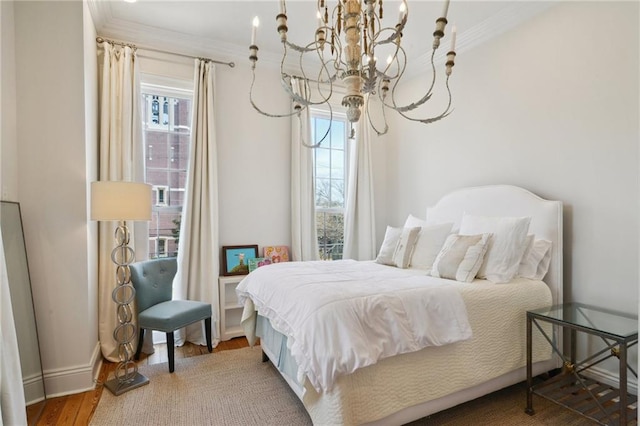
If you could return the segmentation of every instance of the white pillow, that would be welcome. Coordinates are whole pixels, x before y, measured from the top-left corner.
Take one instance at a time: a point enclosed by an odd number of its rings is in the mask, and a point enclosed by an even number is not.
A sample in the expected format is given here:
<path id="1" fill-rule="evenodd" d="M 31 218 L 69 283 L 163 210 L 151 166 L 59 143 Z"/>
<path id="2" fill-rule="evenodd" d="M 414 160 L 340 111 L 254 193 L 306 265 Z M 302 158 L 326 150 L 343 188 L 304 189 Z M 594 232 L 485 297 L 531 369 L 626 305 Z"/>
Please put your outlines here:
<path id="1" fill-rule="evenodd" d="M 403 228 L 399 228 L 387 226 L 384 239 L 376 259 L 376 262 L 381 264 L 395 266 L 394 259 L 394 255 L 403 230 Z"/>
<path id="2" fill-rule="evenodd" d="M 436 258 L 450 233 L 453 223 L 439 224 L 441 225 L 422 226 L 413 250 L 409 266 L 409 268 L 430 271 Z"/>
<path id="3" fill-rule="evenodd" d="M 435 277 L 453 279 L 464 282 L 471 282 L 475 278 L 478 271 L 483 262 L 484 256 L 487 250 L 490 234 L 470 235 L 451 234 L 446 240 L 442 249 L 436 258 L 431 271 L 431 275 Z"/>
<path id="4" fill-rule="evenodd" d="M 542 280 L 546 274 L 548 270 L 551 257 L 551 252 L 552 242 L 547 240 L 532 240 L 530 244 L 525 251 L 519 266 L 518 276 L 538 280 Z"/>
<path id="5" fill-rule="evenodd" d="M 418 227 L 407 228 L 405 227 L 402 231 L 393 256 L 393 263 L 398 267 L 404 269 L 408 267 L 418 235 L 422 228 Z"/>
<path id="6" fill-rule="evenodd" d="M 426 221 L 418 218 L 414 216 L 411 214 L 409 214 L 405 222 L 404 227 L 407 228 L 420 227 L 424 227 L 428 226 Z"/>
<path id="7" fill-rule="evenodd" d="M 492 237 L 489 243 L 483 264 L 478 272 L 478 278 L 485 278 L 497 283 L 508 282 L 516 276 L 526 245 L 526 240 L 531 218 L 527 217 L 499 217 L 475 216 L 464 213 L 459 233 L 463 235 L 474 235 L 484 233 L 491 233 Z"/>

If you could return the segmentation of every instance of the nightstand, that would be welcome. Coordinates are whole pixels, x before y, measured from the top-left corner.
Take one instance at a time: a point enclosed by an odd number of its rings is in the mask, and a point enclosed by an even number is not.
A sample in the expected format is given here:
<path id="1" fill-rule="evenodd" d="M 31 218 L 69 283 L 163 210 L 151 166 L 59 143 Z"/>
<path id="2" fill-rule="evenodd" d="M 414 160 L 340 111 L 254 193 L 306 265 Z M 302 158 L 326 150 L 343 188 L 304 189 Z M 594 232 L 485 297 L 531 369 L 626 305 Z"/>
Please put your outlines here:
<path id="1" fill-rule="evenodd" d="M 243 307 L 238 304 L 237 298 L 235 290 L 237 286 L 246 275 L 229 276 L 219 277 L 219 303 L 221 340 L 225 341 L 235 337 L 244 336 L 244 331 L 241 326 L 241 319 Z"/>
<path id="2" fill-rule="evenodd" d="M 628 348 L 638 343 L 638 318 L 630 315 L 574 302 L 547 308 L 527 312 L 527 404 L 526 413 L 534 415 L 532 395 L 536 394 L 578 413 L 603 425 L 625 425 L 637 422 L 637 396 L 628 394 L 627 371 L 638 377 L 635 371 L 627 362 Z M 534 385 L 532 375 L 532 325 L 536 326 L 563 361 L 563 372 Z M 589 376 L 589 369 L 608 358 L 616 358 L 619 366 L 619 388 L 598 382 Z M 603 348 L 594 353 L 586 354 L 584 360 L 576 361 L 576 336 L 578 332 L 589 334 L 591 339 L 601 340 Z M 548 335 L 540 325 L 543 321 L 563 329 L 564 335 L 569 337 L 569 353 L 568 358 L 552 337 Z"/>

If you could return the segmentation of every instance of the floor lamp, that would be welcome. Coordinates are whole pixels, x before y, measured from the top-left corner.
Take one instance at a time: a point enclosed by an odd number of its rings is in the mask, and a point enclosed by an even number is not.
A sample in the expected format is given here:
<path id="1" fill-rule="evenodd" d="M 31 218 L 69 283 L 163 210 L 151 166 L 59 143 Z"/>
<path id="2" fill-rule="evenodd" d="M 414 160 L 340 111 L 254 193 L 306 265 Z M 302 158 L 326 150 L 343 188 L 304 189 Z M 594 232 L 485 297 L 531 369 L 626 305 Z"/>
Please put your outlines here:
<path id="1" fill-rule="evenodd" d="M 115 377 L 105 383 L 105 387 L 111 391 L 115 396 L 144 385 L 150 381 L 138 372 L 137 364 L 133 360 L 136 327 L 132 322 L 133 313 L 131 305 L 135 299 L 135 290 L 130 281 L 130 270 L 129 265 L 135 261 L 135 251 L 129 246 L 130 234 L 126 221 L 151 221 L 151 186 L 143 183 L 116 181 L 100 181 L 91 183 L 91 220 L 102 221 L 118 221 L 119 225 L 115 232 L 115 238 L 116 246 L 111 253 L 111 259 L 116 266 L 116 276 L 117 284 L 112 293 L 112 298 L 116 305 L 118 324 L 113 332 L 113 336 L 118 345 L 118 352 L 119 362 L 115 371 Z"/>

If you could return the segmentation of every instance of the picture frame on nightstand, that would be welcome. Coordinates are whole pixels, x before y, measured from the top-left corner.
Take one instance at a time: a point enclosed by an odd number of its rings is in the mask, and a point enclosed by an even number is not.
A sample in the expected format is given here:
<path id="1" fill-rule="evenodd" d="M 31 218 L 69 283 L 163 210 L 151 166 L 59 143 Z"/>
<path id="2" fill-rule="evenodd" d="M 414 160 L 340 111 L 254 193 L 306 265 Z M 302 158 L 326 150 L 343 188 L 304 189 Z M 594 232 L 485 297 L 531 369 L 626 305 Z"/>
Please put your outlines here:
<path id="1" fill-rule="evenodd" d="M 258 245 L 237 245 L 235 246 L 223 246 L 221 254 L 222 259 L 221 264 L 222 276 L 245 275 L 249 273 L 249 260 L 254 259 L 258 257 Z"/>

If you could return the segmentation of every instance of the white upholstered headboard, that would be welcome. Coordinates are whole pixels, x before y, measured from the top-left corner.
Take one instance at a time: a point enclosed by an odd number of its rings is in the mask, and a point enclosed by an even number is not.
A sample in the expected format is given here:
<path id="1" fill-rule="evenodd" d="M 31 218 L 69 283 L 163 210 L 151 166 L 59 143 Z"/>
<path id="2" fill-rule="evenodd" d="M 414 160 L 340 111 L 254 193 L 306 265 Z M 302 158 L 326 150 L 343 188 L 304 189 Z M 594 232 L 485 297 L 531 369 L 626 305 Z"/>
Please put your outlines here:
<path id="1" fill-rule="evenodd" d="M 549 270 L 544 280 L 549 286 L 552 292 L 554 304 L 563 303 L 563 227 L 562 202 L 545 200 L 525 189 L 509 185 L 493 185 L 459 189 L 444 196 L 432 207 L 427 208 L 427 223 L 433 223 L 454 222 L 454 229 L 458 229 L 464 213 L 487 216 L 505 216 L 520 217 L 525 216 L 532 217 L 528 234 L 535 234 L 537 238 L 552 241 L 552 253 Z"/>

